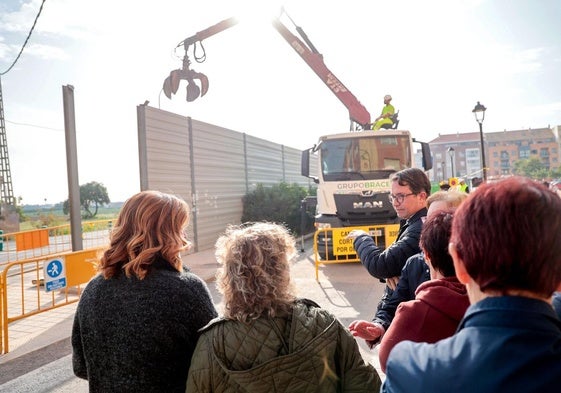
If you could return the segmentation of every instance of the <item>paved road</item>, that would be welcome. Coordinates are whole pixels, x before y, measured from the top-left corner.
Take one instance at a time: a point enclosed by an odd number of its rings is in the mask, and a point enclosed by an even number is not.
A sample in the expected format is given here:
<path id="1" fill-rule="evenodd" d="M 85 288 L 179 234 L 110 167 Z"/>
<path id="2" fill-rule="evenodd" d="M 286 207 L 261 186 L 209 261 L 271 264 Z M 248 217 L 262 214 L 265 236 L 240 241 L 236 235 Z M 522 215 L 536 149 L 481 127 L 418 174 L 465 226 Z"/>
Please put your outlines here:
<path id="1" fill-rule="evenodd" d="M 320 267 L 319 281 L 315 281 L 315 269 L 310 244 L 306 244 L 306 249 L 295 262 L 293 266 L 293 276 L 299 296 L 310 298 L 335 314 L 346 325 L 356 319 L 371 319 L 377 304 L 383 293 L 383 284 L 371 277 L 363 267 L 357 263 L 332 264 Z M 87 392 L 87 382 L 74 377 L 72 371 L 69 339 L 63 343 L 59 343 L 60 349 L 53 349 L 59 352 L 56 360 L 52 360 L 53 353 L 46 348 L 43 354 L 37 353 L 37 358 L 45 357 L 49 361 L 41 363 L 39 359 L 34 359 L 40 363 L 31 371 L 21 374 L 15 373 L 15 379 L 11 379 L 0 385 L 0 392 L 47 392 L 76 393 Z M 359 339 L 359 346 L 366 360 L 370 362 L 379 370 L 376 350 L 370 351 L 363 341 Z M 221 297 L 217 290 L 214 282 L 209 282 L 209 287 L 219 310 L 222 308 Z"/>
<path id="2" fill-rule="evenodd" d="M 4 384 L 0 385 L 0 392 L 21 393 L 38 393 L 59 392 L 88 393 L 88 383 L 84 380 L 75 377 L 72 372 L 71 359 L 71 355 L 67 355 L 57 360 L 49 363 Z"/>

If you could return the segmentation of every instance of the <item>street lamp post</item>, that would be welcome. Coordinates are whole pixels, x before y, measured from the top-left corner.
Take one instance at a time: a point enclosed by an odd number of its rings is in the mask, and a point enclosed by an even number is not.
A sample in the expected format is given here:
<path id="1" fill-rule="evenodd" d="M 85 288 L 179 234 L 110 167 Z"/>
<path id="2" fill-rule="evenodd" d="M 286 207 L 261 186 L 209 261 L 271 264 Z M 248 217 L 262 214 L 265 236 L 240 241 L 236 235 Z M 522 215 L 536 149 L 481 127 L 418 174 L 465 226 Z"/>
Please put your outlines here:
<path id="1" fill-rule="evenodd" d="M 483 123 L 485 112 L 487 108 L 478 101 L 477 104 L 472 111 L 474 113 L 476 121 L 479 123 L 480 133 L 481 155 L 482 168 L 483 180 L 485 183 L 487 180 L 487 171 L 485 159 L 485 153 L 483 133 L 482 123 Z"/>
<path id="2" fill-rule="evenodd" d="M 455 177 L 454 162 L 455 150 L 453 147 L 449 147 L 447 150 L 450 157 L 451 167 L 451 177 Z"/>

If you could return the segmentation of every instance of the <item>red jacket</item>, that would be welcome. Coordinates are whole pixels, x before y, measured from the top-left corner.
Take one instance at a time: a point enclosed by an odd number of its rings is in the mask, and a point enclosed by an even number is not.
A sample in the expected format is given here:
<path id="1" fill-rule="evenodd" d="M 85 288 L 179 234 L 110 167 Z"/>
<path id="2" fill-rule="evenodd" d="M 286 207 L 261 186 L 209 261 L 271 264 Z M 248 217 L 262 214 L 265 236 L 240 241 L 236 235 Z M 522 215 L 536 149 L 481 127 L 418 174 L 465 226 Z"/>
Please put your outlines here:
<path id="1" fill-rule="evenodd" d="M 470 304 L 465 286 L 458 281 L 456 277 L 447 277 L 447 278 L 431 280 L 423 283 L 417 288 L 415 300 L 404 302 L 398 306 L 394 319 L 383 337 L 378 350 L 381 368 L 385 372 L 387 358 L 392 348 L 398 343 L 405 340 L 432 343 L 451 336 L 454 334 L 466 310 Z"/>

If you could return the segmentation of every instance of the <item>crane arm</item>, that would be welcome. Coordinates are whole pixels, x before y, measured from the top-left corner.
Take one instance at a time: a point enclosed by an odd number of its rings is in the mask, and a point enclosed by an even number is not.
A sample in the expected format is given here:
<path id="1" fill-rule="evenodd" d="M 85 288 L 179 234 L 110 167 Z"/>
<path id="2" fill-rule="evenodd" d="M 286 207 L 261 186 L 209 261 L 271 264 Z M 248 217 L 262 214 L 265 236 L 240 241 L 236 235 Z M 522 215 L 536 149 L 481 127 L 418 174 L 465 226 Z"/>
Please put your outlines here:
<path id="1" fill-rule="evenodd" d="M 283 10 L 294 25 L 304 41 L 300 39 L 295 35 L 281 22 L 280 17 L 275 18 L 272 23 L 277 31 L 345 106 L 348 110 L 350 121 L 366 129 L 371 123 L 371 117 L 369 113 L 356 97 L 346 87 L 326 66 L 321 55 L 314 46 L 301 28 L 297 26 Z M 200 96 L 204 96 L 208 90 L 208 78 L 204 74 L 196 72 L 189 67 L 191 63 L 188 54 L 189 49 L 192 44 L 194 47 L 203 40 L 221 32 L 237 24 L 238 20 L 234 18 L 228 18 L 187 38 L 178 44 L 177 47 L 183 46 L 185 50 L 182 69 L 173 70 L 164 82 L 163 90 L 168 99 L 177 92 L 180 80 L 184 79 L 188 81 L 187 92 L 187 101 L 192 101 Z M 203 47 L 203 56 L 198 58 L 194 52 L 195 58 L 198 62 L 203 62 L 205 58 Z M 201 89 L 194 83 L 194 79 L 199 79 L 201 83 Z"/>
<path id="2" fill-rule="evenodd" d="M 288 43 L 301 57 L 316 74 L 327 86 L 338 99 L 345 105 L 349 112 L 350 120 L 365 128 L 370 124 L 371 120 L 370 114 L 360 102 L 338 78 L 328 69 L 323 60 L 322 56 L 309 41 L 305 35 L 303 37 L 312 49 L 308 48 L 306 44 L 292 33 L 277 17 L 273 22 L 273 26 Z M 303 34 L 300 28 L 298 28 L 299 33 Z"/>
<path id="3" fill-rule="evenodd" d="M 232 17 L 224 20 L 216 24 L 198 32 L 194 35 L 185 39 L 177 45 L 177 47 L 182 46 L 187 50 L 190 45 L 194 44 L 219 33 L 223 31 L 236 25 L 239 22 L 236 18 Z"/>

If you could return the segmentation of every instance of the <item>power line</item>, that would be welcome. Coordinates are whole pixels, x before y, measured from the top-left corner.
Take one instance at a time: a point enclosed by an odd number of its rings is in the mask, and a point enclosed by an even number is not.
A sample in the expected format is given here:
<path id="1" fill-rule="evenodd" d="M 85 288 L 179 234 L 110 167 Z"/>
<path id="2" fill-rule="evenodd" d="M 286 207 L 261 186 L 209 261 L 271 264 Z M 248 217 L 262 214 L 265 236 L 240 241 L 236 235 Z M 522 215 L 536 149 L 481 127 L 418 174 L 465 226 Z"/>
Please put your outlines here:
<path id="1" fill-rule="evenodd" d="M 55 131 L 63 132 L 64 130 L 62 129 L 54 128 L 43 126 L 26 123 L 20 123 L 7 120 L 4 120 L 8 123 L 14 124 L 15 125 L 26 126 L 44 129 Z"/>
<path id="2" fill-rule="evenodd" d="M 43 0 L 41 4 L 40 8 L 34 22 L 22 47 L 19 53 L 14 61 L 7 70 L 1 73 L 0 72 L 0 76 L 3 75 L 7 74 L 15 65 L 19 59 L 27 43 L 30 38 L 38 19 L 42 11 L 43 7 L 44 4 L 46 0 Z"/>

